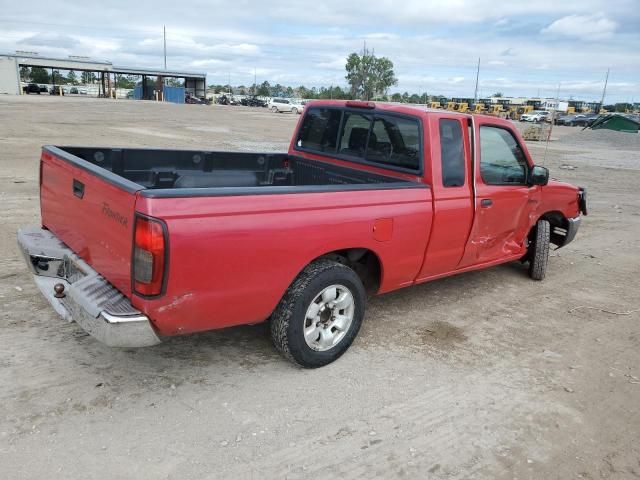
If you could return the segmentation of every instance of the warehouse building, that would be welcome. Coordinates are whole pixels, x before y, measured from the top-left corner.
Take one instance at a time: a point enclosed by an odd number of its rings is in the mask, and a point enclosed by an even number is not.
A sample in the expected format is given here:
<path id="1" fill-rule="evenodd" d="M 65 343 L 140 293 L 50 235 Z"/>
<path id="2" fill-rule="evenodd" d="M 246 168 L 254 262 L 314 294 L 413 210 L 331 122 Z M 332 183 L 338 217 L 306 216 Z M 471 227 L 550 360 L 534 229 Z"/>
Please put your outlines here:
<path id="1" fill-rule="evenodd" d="M 44 57 L 32 52 L 17 52 L 13 54 L 0 54 L 0 94 L 18 95 L 24 92 L 25 82 L 21 80 L 21 69 L 38 67 L 46 70 L 51 73 L 51 78 L 55 79 L 54 72 L 67 71 L 82 72 L 90 72 L 95 79 L 97 95 L 103 97 L 116 97 L 116 87 L 119 76 L 135 77 L 139 79 L 132 93 L 132 98 L 138 99 L 171 101 L 177 103 L 184 103 L 185 95 L 189 95 L 199 98 L 204 98 L 206 91 L 206 73 L 200 73 L 169 70 L 126 67 L 114 65 L 110 62 L 93 60 L 87 57 L 76 57 L 60 58 Z M 167 85 L 166 79 L 179 80 L 182 86 Z M 55 81 L 47 87 L 60 90 L 60 85 L 56 86 Z"/>

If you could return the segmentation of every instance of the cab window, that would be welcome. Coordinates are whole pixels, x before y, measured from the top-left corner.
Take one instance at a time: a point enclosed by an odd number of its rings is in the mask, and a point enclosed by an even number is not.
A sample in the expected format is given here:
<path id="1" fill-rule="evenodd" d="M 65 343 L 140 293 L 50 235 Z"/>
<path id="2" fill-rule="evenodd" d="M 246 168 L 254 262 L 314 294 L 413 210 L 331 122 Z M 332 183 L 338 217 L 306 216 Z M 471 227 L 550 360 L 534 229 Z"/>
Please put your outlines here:
<path id="1" fill-rule="evenodd" d="M 334 153 L 336 149 L 338 131 L 340 127 L 341 115 L 341 111 L 334 109 L 315 108 L 309 110 L 306 114 L 296 142 L 297 146 L 304 149 L 322 152 L 329 152 Z"/>
<path id="2" fill-rule="evenodd" d="M 420 126 L 417 120 L 387 115 L 379 115 L 375 117 L 368 141 L 368 146 L 365 158 L 370 161 L 413 170 L 419 170 L 420 134 Z"/>
<path id="3" fill-rule="evenodd" d="M 463 186 L 465 182 L 465 170 L 463 140 L 461 123 L 457 120 L 449 119 L 441 119 L 439 123 L 440 143 L 442 176 L 443 187 L 456 187 Z"/>
<path id="4" fill-rule="evenodd" d="M 528 167 L 524 153 L 514 136 L 508 130 L 498 127 L 480 126 L 480 169 L 482 180 L 489 185 L 525 185 Z"/>
<path id="5" fill-rule="evenodd" d="M 371 116 L 350 112 L 345 112 L 343 122 L 343 126 L 340 137 L 340 147 L 339 154 L 355 157 L 364 158 L 368 140 L 371 121 Z"/>

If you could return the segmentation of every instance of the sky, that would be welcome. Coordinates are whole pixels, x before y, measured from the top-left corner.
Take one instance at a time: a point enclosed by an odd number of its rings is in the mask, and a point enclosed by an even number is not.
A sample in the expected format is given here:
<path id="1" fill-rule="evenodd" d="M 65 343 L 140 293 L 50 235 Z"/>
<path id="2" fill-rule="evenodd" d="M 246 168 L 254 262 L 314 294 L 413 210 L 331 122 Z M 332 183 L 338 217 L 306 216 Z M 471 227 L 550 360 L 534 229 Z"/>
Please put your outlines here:
<path id="1" fill-rule="evenodd" d="M 181 2 L 158 0 L 90 2 L 30 0 L 27 4 L 6 0 L 0 0 L 0 52 L 12 53 L 16 50 L 37 52 L 42 56 L 85 55 L 122 66 L 157 68 L 163 67 L 163 24 L 167 30 L 167 68 L 207 73 L 209 84 L 252 85 L 255 71 L 258 82 L 307 87 L 337 85 L 346 87 L 344 64 L 349 53 L 362 50 L 364 42 L 376 55 L 391 58 L 399 84 L 389 91 L 473 98 L 478 58 L 481 58 L 479 94 L 483 98 L 497 92 L 510 96 L 545 96 L 567 98 L 599 101 L 608 67 L 610 72 L 606 102 L 640 101 L 640 0 L 515 0 L 502 2 L 494 0 L 315 0 L 270 0 L 254 1 L 186 0 Z"/>

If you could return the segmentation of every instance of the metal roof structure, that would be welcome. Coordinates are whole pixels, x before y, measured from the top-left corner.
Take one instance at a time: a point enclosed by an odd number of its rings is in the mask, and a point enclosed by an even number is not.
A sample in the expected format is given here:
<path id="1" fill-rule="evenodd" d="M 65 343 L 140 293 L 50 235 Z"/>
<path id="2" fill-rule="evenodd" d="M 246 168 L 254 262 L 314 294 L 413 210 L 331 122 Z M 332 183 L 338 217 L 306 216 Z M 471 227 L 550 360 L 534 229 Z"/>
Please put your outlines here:
<path id="1" fill-rule="evenodd" d="M 63 70 L 72 70 L 115 73 L 127 75 L 142 75 L 199 79 L 205 79 L 207 73 L 176 70 L 172 70 L 141 68 L 126 66 L 115 66 L 112 62 L 104 60 L 96 60 L 86 57 L 70 56 L 66 58 L 61 58 L 42 56 L 28 52 L 18 52 L 11 54 L 0 54 L 0 57 L 13 58 L 19 65 L 32 66 L 39 66 L 45 68 L 51 68 Z"/>

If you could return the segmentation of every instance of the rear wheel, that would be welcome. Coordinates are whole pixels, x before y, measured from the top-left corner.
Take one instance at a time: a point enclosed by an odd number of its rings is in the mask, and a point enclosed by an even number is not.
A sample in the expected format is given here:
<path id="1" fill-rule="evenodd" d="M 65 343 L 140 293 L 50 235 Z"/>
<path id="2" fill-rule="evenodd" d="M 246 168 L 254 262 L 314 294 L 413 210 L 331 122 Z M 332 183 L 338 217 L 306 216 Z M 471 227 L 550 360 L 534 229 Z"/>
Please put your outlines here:
<path id="1" fill-rule="evenodd" d="M 292 114 L 297 115 L 298 113 L 298 112 L 297 108 L 293 107 L 291 111 Z"/>
<path id="2" fill-rule="evenodd" d="M 539 220 L 537 223 L 530 239 L 529 254 L 529 276 L 534 280 L 540 281 L 545 278 L 547 268 L 550 244 L 550 223 L 546 220 Z"/>
<path id="3" fill-rule="evenodd" d="M 270 324 L 272 338 L 276 347 L 286 358 L 305 368 L 316 368 L 329 364 L 341 356 L 349 347 L 358 333 L 364 316 L 365 302 L 365 292 L 361 280 L 351 268 L 331 260 L 324 259 L 313 262 L 303 270 L 288 289 L 271 317 Z"/>

